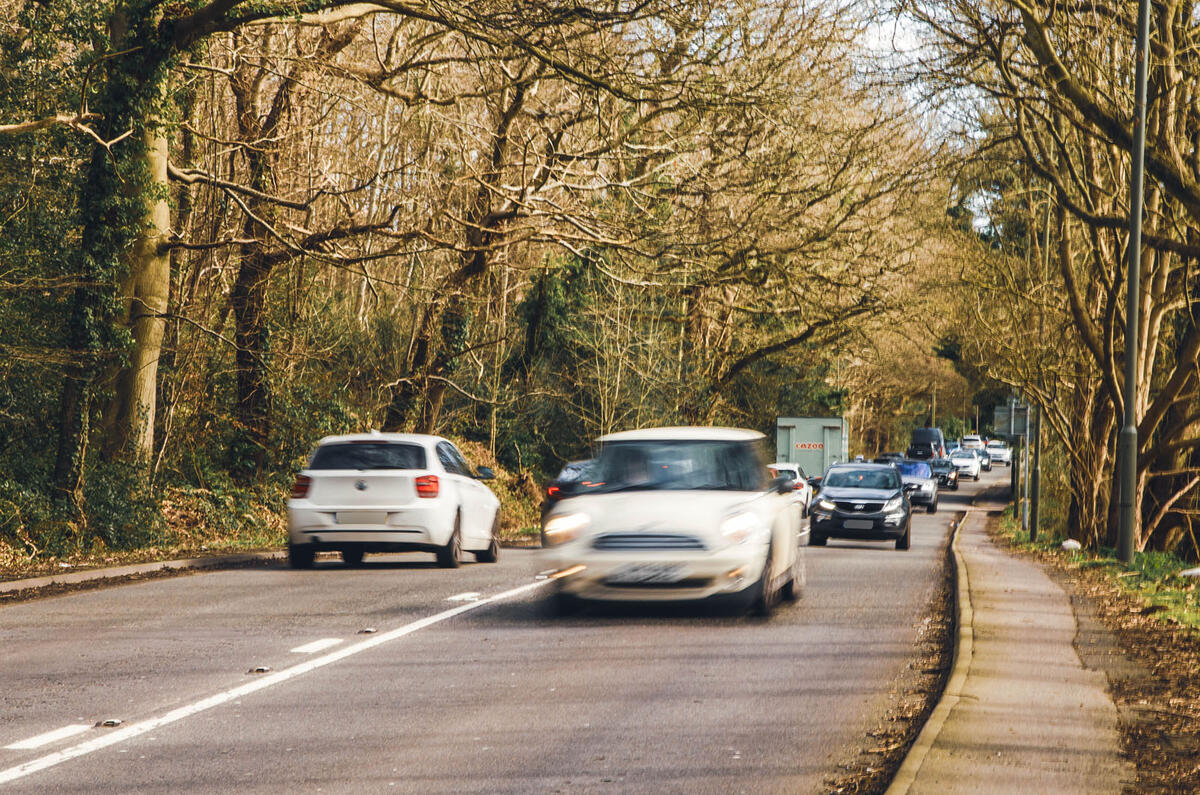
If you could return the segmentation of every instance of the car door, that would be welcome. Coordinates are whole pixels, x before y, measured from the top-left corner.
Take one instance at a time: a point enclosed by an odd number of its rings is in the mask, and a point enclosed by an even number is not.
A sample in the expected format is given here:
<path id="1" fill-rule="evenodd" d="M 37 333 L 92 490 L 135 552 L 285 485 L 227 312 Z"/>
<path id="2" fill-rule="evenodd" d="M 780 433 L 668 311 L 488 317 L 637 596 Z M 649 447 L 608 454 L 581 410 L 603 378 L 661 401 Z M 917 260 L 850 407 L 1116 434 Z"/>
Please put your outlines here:
<path id="1" fill-rule="evenodd" d="M 439 441 L 436 446 L 437 457 L 458 500 L 458 509 L 460 520 L 460 531 L 463 544 L 467 546 L 476 540 L 477 509 L 475 493 L 471 487 L 474 480 L 462 464 L 453 445 L 446 441 Z"/>
<path id="2" fill-rule="evenodd" d="M 486 547 L 490 541 L 491 528 L 499 502 L 489 487 L 475 477 L 473 467 L 453 444 L 447 443 L 450 455 L 455 459 L 459 469 L 463 474 L 465 491 L 469 496 L 470 512 L 470 531 L 464 530 L 464 536 L 470 535 L 471 543 L 467 548 L 479 548 Z M 464 517 L 464 526 L 468 523 Z"/>

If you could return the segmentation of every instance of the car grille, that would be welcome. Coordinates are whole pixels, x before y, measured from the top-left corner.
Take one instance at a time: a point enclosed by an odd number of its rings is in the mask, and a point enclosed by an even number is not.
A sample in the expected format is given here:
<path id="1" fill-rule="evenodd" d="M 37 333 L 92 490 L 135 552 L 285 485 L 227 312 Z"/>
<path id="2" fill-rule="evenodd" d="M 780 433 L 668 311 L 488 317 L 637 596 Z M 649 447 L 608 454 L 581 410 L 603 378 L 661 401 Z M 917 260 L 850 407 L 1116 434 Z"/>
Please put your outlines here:
<path id="1" fill-rule="evenodd" d="M 861 501 L 836 501 L 835 505 L 838 510 L 845 513 L 872 513 L 879 512 L 882 508 L 883 503 L 879 502 Z"/>
<path id="2" fill-rule="evenodd" d="M 707 547 L 702 540 L 694 536 L 670 533 L 609 533 L 598 536 L 593 543 L 593 548 L 603 550 L 703 550 Z"/>
<path id="3" fill-rule="evenodd" d="M 616 589 L 634 589 L 657 590 L 684 589 L 698 589 L 709 588 L 714 583 L 712 578 L 695 577 L 667 583 L 661 582 L 647 582 L 637 583 L 605 581 L 605 586 Z"/>

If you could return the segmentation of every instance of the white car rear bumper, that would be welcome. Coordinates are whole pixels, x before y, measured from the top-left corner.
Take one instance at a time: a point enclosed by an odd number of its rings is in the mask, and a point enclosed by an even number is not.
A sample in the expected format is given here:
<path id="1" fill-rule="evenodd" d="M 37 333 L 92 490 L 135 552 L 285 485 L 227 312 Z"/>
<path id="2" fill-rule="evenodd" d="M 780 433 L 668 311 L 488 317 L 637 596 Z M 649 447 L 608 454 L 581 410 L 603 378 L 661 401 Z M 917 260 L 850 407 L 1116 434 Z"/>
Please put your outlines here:
<path id="1" fill-rule="evenodd" d="M 367 509 L 357 508 L 340 511 L 324 506 L 318 508 L 289 504 L 288 511 L 289 538 L 292 544 L 336 545 L 340 543 L 349 544 L 383 544 L 441 546 L 447 542 L 453 529 L 453 516 L 437 505 L 396 509 Z"/>

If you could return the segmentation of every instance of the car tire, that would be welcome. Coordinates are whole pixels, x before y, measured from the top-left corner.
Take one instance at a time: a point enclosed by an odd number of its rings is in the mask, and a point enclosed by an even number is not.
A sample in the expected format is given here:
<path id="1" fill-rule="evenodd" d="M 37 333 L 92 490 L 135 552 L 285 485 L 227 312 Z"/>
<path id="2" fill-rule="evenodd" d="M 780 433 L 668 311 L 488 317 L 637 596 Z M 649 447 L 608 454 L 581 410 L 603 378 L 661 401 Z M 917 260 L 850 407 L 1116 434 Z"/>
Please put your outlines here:
<path id="1" fill-rule="evenodd" d="M 438 549 L 436 555 L 438 566 L 442 568 L 458 568 L 461 563 L 462 552 L 460 526 L 460 517 L 456 517 L 454 529 L 446 545 Z"/>
<path id="2" fill-rule="evenodd" d="M 357 567 L 362 565 L 364 554 L 363 550 L 359 547 L 349 547 L 341 550 L 341 554 L 344 564 L 348 567 Z"/>
<path id="3" fill-rule="evenodd" d="M 927 506 L 927 513 L 933 514 L 937 512 L 937 501 L 935 498 L 935 501 L 931 503 Z"/>
<path id="4" fill-rule="evenodd" d="M 896 550 L 907 550 L 910 548 L 911 534 L 911 524 L 906 524 L 906 526 L 904 534 L 896 539 L 895 546 Z"/>
<path id="5" fill-rule="evenodd" d="M 826 546 L 827 542 L 827 537 L 823 535 L 818 534 L 815 532 L 810 531 L 809 546 Z"/>
<path id="6" fill-rule="evenodd" d="M 315 552 L 311 544 L 295 544 L 289 543 L 288 548 L 288 563 L 291 568 L 296 569 L 310 569 L 314 566 Z"/>
<path id="7" fill-rule="evenodd" d="M 499 520 L 498 513 L 492 527 L 489 546 L 484 550 L 473 553 L 476 561 L 482 563 L 497 563 L 500 553 L 500 548 L 497 537 L 498 536 Z"/>
<path id="8" fill-rule="evenodd" d="M 773 566 L 773 546 L 769 544 L 763 571 L 757 584 L 751 588 L 753 595 L 750 606 L 751 614 L 760 617 L 769 617 L 780 598 L 780 589 L 772 588 L 771 577 L 771 570 Z"/>
<path id="9" fill-rule="evenodd" d="M 573 594 L 568 593 L 560 589 L 553 591 L 546 596 L 545 603 L 546 612 L 555 617 L 566 617 L 579 612 L 583 606 L 582 600 Z"/>
<path id="10" fill-rule="evenodd" d="M 981 474 L 976 474 L 973 476 L 973 480 L 975 481 L 979 481 L 981 476 L 979 475 Z"/>
<path id="11" fill-rule="evenodd" d="M 803 556 L 798 547 L 792 567 L 791 576 L 781 589 L 781 597 L 784 602 L 797 602 L 803 594 L 806 577 L 805 576 Z"/>

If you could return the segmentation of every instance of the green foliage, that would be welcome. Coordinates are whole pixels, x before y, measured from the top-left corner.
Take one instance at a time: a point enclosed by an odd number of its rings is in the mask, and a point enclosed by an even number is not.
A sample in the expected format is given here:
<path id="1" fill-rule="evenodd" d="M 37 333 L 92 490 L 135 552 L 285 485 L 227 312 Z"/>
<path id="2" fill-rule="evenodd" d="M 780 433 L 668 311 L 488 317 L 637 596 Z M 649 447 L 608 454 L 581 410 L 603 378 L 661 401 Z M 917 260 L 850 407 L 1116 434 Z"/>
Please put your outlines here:
<path id="1" fill-rule="evenodd" d="M 96 463 L 91 469 L 84 492 L 87 509 L 87 527 L 90 534 L 102 540 L 108 548 L 120 550 L 148 546 L 161 538 L 164 524 L 157 500 L 147 486 L 144 470 L 140 467 L 121 462 Z"/>

